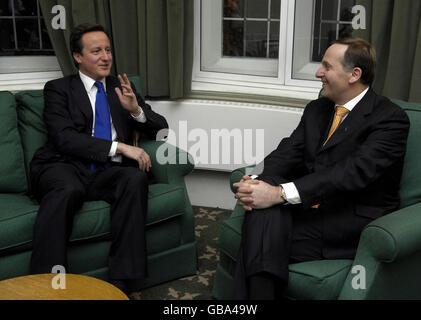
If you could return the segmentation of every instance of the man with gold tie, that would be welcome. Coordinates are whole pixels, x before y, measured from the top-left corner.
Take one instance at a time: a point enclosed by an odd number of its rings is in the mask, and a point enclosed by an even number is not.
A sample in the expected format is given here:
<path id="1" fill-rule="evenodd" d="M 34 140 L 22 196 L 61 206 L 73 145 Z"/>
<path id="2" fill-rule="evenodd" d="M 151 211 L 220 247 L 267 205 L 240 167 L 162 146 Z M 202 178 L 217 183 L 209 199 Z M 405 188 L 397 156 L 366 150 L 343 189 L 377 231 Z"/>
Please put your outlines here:
<path id="1" fill-rule="evenodd" d="M 288 138 L 283 139 L 275 150 L 265 158 L 263 172 L 258 176 L 245 176 L 236 186 L 238 203 L 246 209 L 240 249 L 235 276 L 234 299 L 275 299 L 281 296 L 288 284 L 288 264 L 323 259 L 350 259 L 354 258 L 362 229 L 371 221 L 399 208 L 399 188 L 409 127 L 409 120 L 405 112 L 386 98 L 378 95 L 370 88 L 375 77 L 376 57 L 373 46 L 359 38 L 349 38 L 336 41 L 326 52 L 321 66 L 315 75 L 323 82 L 322 98 L 309 103 L 305 109 L 299 125 Z"/>

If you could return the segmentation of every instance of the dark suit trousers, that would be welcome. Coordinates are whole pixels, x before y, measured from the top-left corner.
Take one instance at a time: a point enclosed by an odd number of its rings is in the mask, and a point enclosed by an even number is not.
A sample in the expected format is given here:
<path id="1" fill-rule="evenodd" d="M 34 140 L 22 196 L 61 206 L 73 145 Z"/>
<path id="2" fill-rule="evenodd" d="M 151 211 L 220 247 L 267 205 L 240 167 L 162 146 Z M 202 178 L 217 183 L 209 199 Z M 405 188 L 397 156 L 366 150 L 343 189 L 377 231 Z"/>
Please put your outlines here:
<path id="1" fill-rule="evenodd" d="M 242 231 L 242 238 L 235 271 L 233 299 L 249 300 L 249 279 L 253 276 L 261 274 L 271 274 L 278 285 L 284 287 L 280 291 L 286 288 L 288 283 L 288 264 L 293 263 L 322 259 L 322 218 L 320 212 L 315 209 L 304 211 L 300 205 L 278 205 L 267 209 L 246 211 Z"/>
<path id="2" fill-rule="evenodd" d="M 72 230 L 74 216 L 86 200 L 103 200 L 111 204 L 110 214 L 111 236 L 112 242 L 108 262 L 110 279 L 140 279 L 146 277 L 146 247 L 145 226 L 146 220 L 148 184 L 147 175 L 139 169 L 128 167 L 112 166 L 105 170 L 81 170 L 68 163 L 60 162 L 46 165 L 35 186 L 33 186 L 40 205 L 34 228 L 33 251 L 31 261 L 31 273 L 50 273 L 54 265 L 61 265 L 68 268 L 67 253 L 67 246 Z"/>

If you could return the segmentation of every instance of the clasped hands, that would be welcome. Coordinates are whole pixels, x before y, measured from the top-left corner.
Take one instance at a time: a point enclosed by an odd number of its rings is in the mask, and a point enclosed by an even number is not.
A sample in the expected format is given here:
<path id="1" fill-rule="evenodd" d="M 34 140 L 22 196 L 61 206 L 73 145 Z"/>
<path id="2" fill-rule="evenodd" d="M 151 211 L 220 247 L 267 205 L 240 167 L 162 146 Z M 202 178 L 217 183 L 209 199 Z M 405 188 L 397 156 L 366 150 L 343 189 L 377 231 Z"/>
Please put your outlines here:
<path id="1" fill-rule="evenodd" d="M 122 90 L 116 86 L 115 90 L 118 97 L 122 106 L 131 113 L 135 116 L 139 116 L 142 111 L 143 110 L 139 107 L 137 99 L 131 87 L 130 82 L 126 74 L 122 75 L 124 76 L 118 75 Z M 117 153 L 122 154 L 128 158 L 132 159 L 138 162 L 140 170 L 145 171 L 149 171 L 151 167 L 151 160 L 148 154 L 141 148 L 133 146 L 118 142 L 117 147 Z"/>
<path id="2" fill-rule="evenodd" d="M 245 210 L 250 211 L 253 209 L 265 209 L 271 207 L 275 205 L 284 203 L 285 201 L 282 196 L 282 191 L 281 186 L 273 186 L 263 181 L 257 180 L 253 180 L 247 175 L 245 175 L 240 182 L 233 184 L 233 186 L 238 188 L 235 198 L 238 199 L 238 205 L 243 206 Z"/>

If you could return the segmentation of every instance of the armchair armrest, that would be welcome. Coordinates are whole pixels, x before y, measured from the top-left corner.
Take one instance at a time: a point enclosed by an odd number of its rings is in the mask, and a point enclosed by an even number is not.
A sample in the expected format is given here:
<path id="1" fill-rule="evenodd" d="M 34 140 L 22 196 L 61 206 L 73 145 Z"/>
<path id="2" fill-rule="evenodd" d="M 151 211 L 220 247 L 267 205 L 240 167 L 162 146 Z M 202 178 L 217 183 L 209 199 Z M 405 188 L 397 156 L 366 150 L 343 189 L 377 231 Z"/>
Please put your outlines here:
<path id="1" fill-rule="evenodd" d="M 244 167 L 233 170 L 230 177 L 230 187 L 232 192 L 236 194 L 236 188 L 233 187 L 233 184 L 240 181 L 244 175 L 249 174 L 251 174 L 252 170 L 256 167 L 253 165 L 245 167 Z M 231 218 L 244 216 L 246 210 L 242 207 L 237 205 L 236 206 L 232 214 L 231 213 Z"/>
<path id="2" fill-rule="evenodd" d="M 369 224 L 364 230 L 361 236 L 360 245 L 366 248 L 376 260 L 388 263 L 405 258 L 416 252 L 421 251 L 421 203 L 417 203 L 377 219 Z"/>
<path id="3" fill-rule="evenodd" d="M 242 178 L 243 176 L 247 174 L 251 174 L 251 173 L 255 167 L 255 165 L 251 165 L 251 166 L 244 167 L 233 170 L 230 177 L 230 187 L 232 192 L 235 193 L 236 193 L 236 188 L 233 187 L 233 184 L 239 182 Z"/>
<path id="4" fill-rule="evenodd" d="M 191 155 L 185 151 L 163 141 L 155 141 L 142 139 L 138 146 L 142 148 L 147 152 L 151 159 L 152 166 L 151 170 L 158 183 L 167 183 L 184 184 L 184 177 L 194 169 L 194 161 Z"/>
<path id="5" fill-rule="evenodd" d="M 392 299 L 419 298 L 419 288 L 421 284 L 421 280 L 414 275 L 418 273 L 421 254 L 421 203 L 417 203 L 377 219 L 366 226 L 362 233 L 353 266 L 363 266 L 365 270 L 365 278 L 366 290 L 356 290 L 353 286 L 353 281 L 356 275 L 351 268 L 338 299 L 344 300 L 367 299 Z"/>

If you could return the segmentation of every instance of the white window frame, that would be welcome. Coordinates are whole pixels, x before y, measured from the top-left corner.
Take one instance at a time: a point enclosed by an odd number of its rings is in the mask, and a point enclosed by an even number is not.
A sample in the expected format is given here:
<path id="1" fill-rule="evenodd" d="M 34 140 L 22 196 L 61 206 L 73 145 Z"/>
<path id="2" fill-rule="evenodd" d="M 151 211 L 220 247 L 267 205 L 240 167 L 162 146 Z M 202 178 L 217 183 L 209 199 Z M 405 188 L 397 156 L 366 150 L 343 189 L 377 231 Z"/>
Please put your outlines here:
<path id="1" fill-rule="evenodd" d="M 276 77 L 243 75 L 223 72 L 201 71 L 201 39 L 202 35 L 201 24 L 201 1 L 212 1 L 217 7 L 221 7 L 220 0 L 195 0 L 195 23 L 194 60 L 192 82 L 192 90 L 195 91 L 240 93 L 244 94 L 263 95 L 281 97 L 307 101 L 316 99 L 321 88 L 321 81 L 315 78 L 311 80 L 298 80 L 292 78 L 294 39 L 294 21 L 296 0 L 281 0 L 280 34 L 279 47 L 278 73 Z M 303 63 L 297 71 L 301 72 L 307 70 L 313 71 L 316 66 L 321 64 L 307 63 Z M 311 32 L 312 28 L 310 19 L 307 29 Z M 310 43 L 308 43 L 308 56 L 310 60 Z M 246 63 L 248 59 L 243 58 Z M 220 62 L 223 63 L 222 57 Z"/>
<path id="2" fill-rule="evenodd" d="M 300 85 L 302 80 L 319 81 L 314 75 L 320 66 L 320 63 L 312 62 L 312 49 L 313 45 L 312 41 L 308 41 L 308 39 L 313 39 L 313 34 L 314 18 L 313 14 L 316 2 L 315 0 L 294 0 L 294 9 L 290 9 L 294 19 L 290 19 L 290 30 L 294 30 L 294 32 L 288 32 L 289 39 L 288 41 L 289 45 L 293 44 L 293 48 L 287 52 L 288 76 L 286 79 L 286 83 L 292 85 Z M 295 20 L 295 12 L 301 12 L 299 21 Z M 308 3 L 313 2 L 312 4 L 313 10 L 308 10 Z M 295 58 L 295 63 L 292 62 Z"/>

